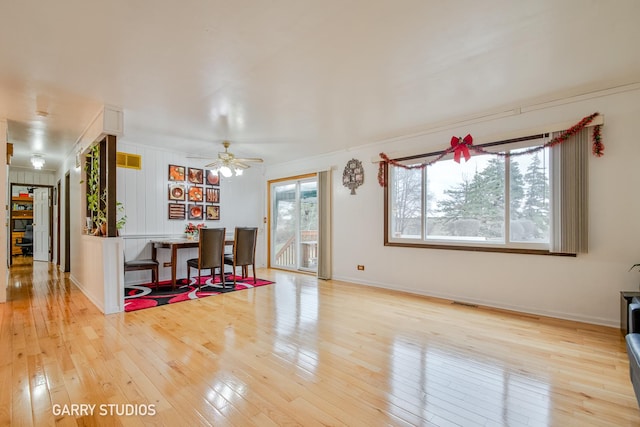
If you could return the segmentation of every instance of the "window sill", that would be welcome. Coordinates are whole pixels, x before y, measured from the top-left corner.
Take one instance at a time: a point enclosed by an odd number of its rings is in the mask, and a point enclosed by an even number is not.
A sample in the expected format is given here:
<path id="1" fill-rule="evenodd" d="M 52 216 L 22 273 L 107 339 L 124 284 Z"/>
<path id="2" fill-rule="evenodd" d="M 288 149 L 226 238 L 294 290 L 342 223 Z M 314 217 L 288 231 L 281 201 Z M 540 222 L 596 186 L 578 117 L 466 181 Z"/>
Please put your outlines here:
<path id="1" fill-rule="evenodd" d="M 510 248 L 504 247 L 499 247 L 456 245 L 417 243 L 405 243 L 385 241 L 384 245 L 394 247 L 407 247 L 414 248 L 437 249 L 465 251 L 486 252 L 509 253 L 520 254 L 553 256 L 576 257 L 576 254 L 551 252 L 547 250 L 539 249 Z"/>

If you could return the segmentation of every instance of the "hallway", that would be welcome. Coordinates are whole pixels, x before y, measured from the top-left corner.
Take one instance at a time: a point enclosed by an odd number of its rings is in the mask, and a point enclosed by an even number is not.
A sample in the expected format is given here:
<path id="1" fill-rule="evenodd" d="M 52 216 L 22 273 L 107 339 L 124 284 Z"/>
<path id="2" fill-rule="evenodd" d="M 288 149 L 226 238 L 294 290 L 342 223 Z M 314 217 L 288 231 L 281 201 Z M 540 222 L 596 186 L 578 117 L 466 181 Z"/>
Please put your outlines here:
<path id="1" fill-rule="evenodd" d="M 0 337 L 3 343 L 12 343 L 3 346 L 0 355 L 0 377 L 2 381 L 0 425 L 53 425 L 51 406 L 56 399 L 69 400 L 68 388 L 65 384 L 65 370 L 73 364 L 69 350 L 68 333 L 77 334 L 77 327 L 99 313 L 75 286 L 71 286 L 68 279 L 50 262 L 33 262 L 31 257 L 16 256 L 10 272 L 10 284 L 7 294 L 7 303 L 0 305 L 2 312 L 2 325 Z"/>

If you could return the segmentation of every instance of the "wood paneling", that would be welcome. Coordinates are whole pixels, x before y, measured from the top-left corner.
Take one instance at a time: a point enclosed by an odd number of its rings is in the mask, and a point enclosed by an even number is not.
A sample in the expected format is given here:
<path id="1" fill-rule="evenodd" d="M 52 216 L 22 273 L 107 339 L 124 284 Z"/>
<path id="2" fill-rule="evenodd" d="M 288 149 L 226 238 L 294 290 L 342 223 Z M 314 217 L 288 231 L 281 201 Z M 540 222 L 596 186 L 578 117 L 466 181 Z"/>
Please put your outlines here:
<path id="1" fill-rule="evenodd" d="M 52 264 L 36 263 L 32 272 L 31 265 L 16 265 L 11 269 L 8 302 L 1 306 L 0 395 L 0 425 L 214 425 L 218 426 L 289 425 L 407 426 L 411 425 L 512 426 L 553 425 L 640 425 L 640 413 L 629 379 L 628 358 L 618 329 L 528 315 L 457 305 L 450 302 L 335 281 L 319 281 L 311 276 L 261 269 L 257 275 L 277 282 L 273 285 L 128 313 L 103 316 Z M 53 404 L 114 403 L 154 404 L 158 413 L 153 417 L 52 416 Z"/>
<path id="2" fill-rule="evenodd" d="M 187 154 L 163 150 L 147 146 L 119 142 L 118 147 L 119 151 L 140 155 L 142 159 L 142 170 L 117 168 L 117 176 L 118 200 L 124 204 L 127 221 L 121 234 L 125 239 L 125 255 L 127 259 L 143 258 L 150 253 L 148 242 L 151 236 L 180 236 L 184 234 L 184 227 L 190 220 L 168 220 L 168 164 L 174 164 L 190 167 L 202 167 L 205 162 L 187 158 Z M 203 221 L 210 227 L 224 227 L 231 230 L 236 226 L 255 226 L 260 228 L 258 248 L 256 254 L 257 266 L 265 266 L 266 260 L 263 227 L 263 218 L 265 214 L 263 189 L 265 185 L 261 172 L 262 166 L 258 165 L 249 169 L 241 176 L 222 180 L 220 187 L 221 217 L 220 221 Z M 178 266 L 178 277 L 186 277 L 186 260 L 193 257 L 197 251 L 182 250 Z M 143 273 L 126 273 L 126 283 L 136 283 L 148 279 Z M 160 280 L 167 280 L 170 276 L 170 269 L 160 267 Z M 219 148 L 212 145 L 210 154 L 215 156 Z M 168 261 L 168 257 L 160 262 Z M 160 256 L 164 257 L 161 251 Z"/>
<path id="3" fill-rule="evenodd" d="M 45 185 L 54 185 L 55 181 L 55 175 L 51 172 L 30 170 L 28 169 L 14 168 L 10 168 L 9 177 L 9 182 L 12 183 L 24 184 Z"/>

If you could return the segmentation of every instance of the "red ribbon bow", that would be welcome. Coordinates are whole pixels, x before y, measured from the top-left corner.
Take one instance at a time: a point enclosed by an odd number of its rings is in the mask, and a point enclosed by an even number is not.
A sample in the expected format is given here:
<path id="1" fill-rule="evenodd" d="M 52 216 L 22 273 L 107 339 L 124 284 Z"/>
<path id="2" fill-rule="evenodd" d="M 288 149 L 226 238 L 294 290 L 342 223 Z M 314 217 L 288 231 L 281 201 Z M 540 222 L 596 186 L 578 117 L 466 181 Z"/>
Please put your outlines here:
<path id="1" fill-rule="evenodd" d="M 453 136 L 451 140 L 451 145 L 454 149 L 454 161 L 460 164 L 460 159 L 461 155 L 465 157 L 465 161 L 469 160 L 471 156 L 469 151 L 468 146 L 472 145 L 473 137 L 469 134 L 463 138 L 454 136 Z"/>

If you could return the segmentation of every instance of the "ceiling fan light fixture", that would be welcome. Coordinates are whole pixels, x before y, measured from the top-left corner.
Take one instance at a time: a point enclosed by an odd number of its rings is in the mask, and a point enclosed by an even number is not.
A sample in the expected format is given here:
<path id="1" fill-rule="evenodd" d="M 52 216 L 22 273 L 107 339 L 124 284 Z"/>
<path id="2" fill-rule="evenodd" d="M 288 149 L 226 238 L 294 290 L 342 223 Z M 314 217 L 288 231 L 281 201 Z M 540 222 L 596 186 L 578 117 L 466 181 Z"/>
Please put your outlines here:
<path id="1" fill-rule="evenodd" d="M 45 160 L 43 156 L 39 154 L 33 154 L 30 160 L 34 168 L 38 170 L 42 169 L 45 163 Z"/>
<path id="2" fill-rule="evenodd" d="M 223 141 L 224 152 L 218 152 L 218 157 L 211 163 L 204 165 L 204 168 L 208 168 L 215 173 L 219 173 L 225 177 L 240 176 L 243 174 L 243 170 L 250 167 L 249 162 L 255 162 L 262 163 L 264 159 L 258 158 L 238 158 L 232 153 L 228 151 L 229 145 L 230 145 L 229 141 Z M 207 157 L 194 156 L 189 157 L 187 158 L 202 159 Z"/>

